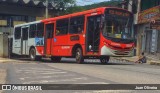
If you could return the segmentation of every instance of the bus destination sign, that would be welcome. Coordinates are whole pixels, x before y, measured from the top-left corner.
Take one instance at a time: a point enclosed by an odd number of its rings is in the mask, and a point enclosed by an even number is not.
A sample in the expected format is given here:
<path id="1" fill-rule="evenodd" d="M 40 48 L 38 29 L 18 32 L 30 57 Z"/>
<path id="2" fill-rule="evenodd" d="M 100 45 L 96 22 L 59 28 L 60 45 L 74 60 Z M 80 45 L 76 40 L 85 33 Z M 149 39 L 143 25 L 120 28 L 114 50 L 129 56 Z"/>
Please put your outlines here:
<path id="1" fill-rule="evenodd" d="M 130 16 L 130 13 L 128 12 L 122 11 L 124 10 L 113 9 L 109 9 L 107 13 L 109 14 L 121 16 L 128 17 Z"/>

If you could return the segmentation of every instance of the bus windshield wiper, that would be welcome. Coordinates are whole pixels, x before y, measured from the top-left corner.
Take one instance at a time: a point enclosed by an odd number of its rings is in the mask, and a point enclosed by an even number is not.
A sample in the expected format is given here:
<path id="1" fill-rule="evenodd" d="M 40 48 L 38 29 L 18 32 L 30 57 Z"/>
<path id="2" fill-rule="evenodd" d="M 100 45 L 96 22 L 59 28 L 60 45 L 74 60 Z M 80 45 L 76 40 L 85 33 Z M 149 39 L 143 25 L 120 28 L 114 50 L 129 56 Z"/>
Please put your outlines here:
<path id="1" fill-rule="evenodd" d="M 130 18 L 129 17 L 125 26 L 127 28 Z"/>

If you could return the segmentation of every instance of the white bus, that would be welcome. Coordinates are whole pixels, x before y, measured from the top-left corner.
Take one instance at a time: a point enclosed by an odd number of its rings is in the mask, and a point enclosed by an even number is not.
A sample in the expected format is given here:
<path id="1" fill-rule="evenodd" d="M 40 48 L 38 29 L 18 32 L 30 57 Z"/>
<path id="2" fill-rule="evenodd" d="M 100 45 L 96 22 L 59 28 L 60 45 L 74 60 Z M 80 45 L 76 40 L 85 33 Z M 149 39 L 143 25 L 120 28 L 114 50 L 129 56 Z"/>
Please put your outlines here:
<path id="1" fill-rule="evenodd" d="M 41 49 L 41 52 L 39 52 L 38 53 L 37 48 L 42 48 L 44 46 L 44 40 L 43 36 L 44 28 L 44 24 L 40 21 L 36 21 L 34 22 L 33 22 L 17 25 L 14 27 L 13 39 L 12 52 L 13 54 L 22 55 L 26 55 L 30 56 L 31 60 L 36 60 L 41 59 L 42 56 L 41 53 L 43 54 L 43 49 Z"/>

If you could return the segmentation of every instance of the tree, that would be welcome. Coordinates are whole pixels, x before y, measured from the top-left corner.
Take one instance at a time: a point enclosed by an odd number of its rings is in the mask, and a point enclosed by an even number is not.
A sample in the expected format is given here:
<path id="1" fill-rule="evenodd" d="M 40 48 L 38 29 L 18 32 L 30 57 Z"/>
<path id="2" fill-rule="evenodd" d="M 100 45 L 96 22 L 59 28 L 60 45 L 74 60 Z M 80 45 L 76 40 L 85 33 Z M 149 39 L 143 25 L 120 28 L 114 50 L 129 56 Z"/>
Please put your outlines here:
<path id="1" fill-rule="evenodd" d="M 69 7 L 64 11 L 59 14 L 61 15 L 68 14 L 72 13 L 79 12 L 86 10 L 86 9 L 80 6 L 75 6 L 77 5 L 70 7 Z"/>
<path id="2" fill-rule="evenodd" d="M 82 11 L 95 8 L 102 7 L 112 6 L 117 7 L 121 7 L 117 5 L 120 3 L 121 3 L 122 0 L 110 0 L 112 1 L 107 1 L 93 4 L 89 5 L 82 6 L 78 6 L 75 4 L 72 6 L 67 8 L 66 11 L 63 11 L 59 14 L 61 15 L 73 13 Z"/>
<path id="3" fill-rule="evenodd" d="M 76 0 L 48 0 L 48 2 L 49 3 L 50 3 L 54 4 L 56 8 L 60 8 L 60 7 L 64 9 L 64 8 L 69 7 L 75 4 Z M 47 0 L 33 0 L 36 1 L 46 2 Z"/>

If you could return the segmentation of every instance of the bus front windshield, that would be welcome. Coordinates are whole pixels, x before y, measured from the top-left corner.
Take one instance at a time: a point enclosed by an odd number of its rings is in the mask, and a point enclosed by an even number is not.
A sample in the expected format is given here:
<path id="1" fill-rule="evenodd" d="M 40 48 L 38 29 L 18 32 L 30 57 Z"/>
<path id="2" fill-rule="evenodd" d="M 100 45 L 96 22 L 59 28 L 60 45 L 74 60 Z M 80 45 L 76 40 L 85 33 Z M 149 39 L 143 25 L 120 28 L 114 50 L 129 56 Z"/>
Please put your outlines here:
<path id="1" fill-rule="evenodd" d="M 107 10 L 105 13 L 105 17 L 104 21 L 105 19 L 104 23 L 103 34 L 105 37 L 112 38 L 128 39 L 133 39 L 131 38 L 132 36 L 132 30 L 131 32 L 132 28 L 132 15 L 128 12 L 123 10 L 109 9 L 111 10 Z"/>

